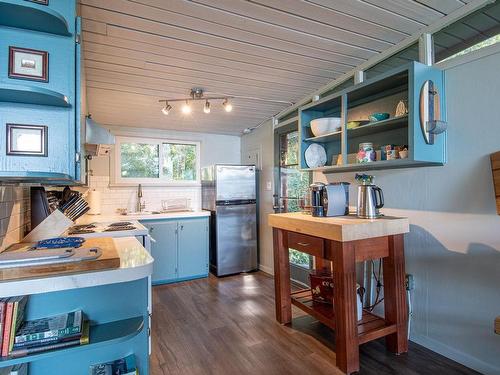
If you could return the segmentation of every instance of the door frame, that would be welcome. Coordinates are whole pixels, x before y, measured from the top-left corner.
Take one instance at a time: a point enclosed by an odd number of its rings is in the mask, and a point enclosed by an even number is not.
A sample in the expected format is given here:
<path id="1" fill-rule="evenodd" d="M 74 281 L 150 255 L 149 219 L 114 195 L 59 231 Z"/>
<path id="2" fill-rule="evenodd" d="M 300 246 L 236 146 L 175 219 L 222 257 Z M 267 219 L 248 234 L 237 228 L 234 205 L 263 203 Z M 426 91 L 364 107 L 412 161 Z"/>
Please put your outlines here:
<path id="1" fill-rule="evenodd" d="M 281 204 L 280 200 L 281 190 L 281 183 L 280 160 L 281 156 L 280 147 L 280 137 L 286 134 L 294 131 L 298 131 L 298 123 L 292 123 L 274 129 L 273 135 L 274 139 L 274 191 L 273 198 L 275 206 L 275 212 L 281 212 Z M 309 273 L 313 266 L 313 259 L 310 255 L 310 267 L 309 269 L 290 263 L 290 277 L 292 281 L 302 286 L 309 287 Z M 276 207 L 280 207 L 277 210 Z"/>

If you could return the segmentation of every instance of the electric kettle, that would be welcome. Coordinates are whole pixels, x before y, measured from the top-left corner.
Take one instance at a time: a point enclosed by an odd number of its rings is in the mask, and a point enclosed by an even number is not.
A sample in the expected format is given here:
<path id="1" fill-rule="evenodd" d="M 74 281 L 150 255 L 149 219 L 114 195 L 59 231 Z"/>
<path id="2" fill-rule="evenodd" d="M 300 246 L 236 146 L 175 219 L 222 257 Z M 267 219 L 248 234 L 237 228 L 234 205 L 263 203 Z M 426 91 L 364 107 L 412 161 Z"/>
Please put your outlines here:
<path id="1" fill-rule="evenodd" d="M 383 192 L 381 188 L 373 184 L 374 177 L 366 174 L 356 174 L 356 180 L 361 183 L 358 187 L 357 206 L 357 215 L 359 218 L 372 219 L 382 216 L 378 210 L 384 206 Z"/>

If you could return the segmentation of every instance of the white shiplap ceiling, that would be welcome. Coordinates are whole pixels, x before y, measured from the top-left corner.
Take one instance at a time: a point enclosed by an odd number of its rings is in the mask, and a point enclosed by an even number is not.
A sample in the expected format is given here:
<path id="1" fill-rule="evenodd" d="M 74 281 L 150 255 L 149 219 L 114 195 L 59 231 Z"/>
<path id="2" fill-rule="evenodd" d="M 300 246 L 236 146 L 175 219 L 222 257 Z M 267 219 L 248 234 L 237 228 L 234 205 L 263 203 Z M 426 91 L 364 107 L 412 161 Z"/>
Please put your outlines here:
<path id="1" fill-rule="evenodd" d="M 87 91 L 88 109 L 96 122 L 112 125 L 208 132 L 226 134 L 240 134 L 244 128 L 253 127 L 296 101 L 430 24 L 465 5 L 466 0 L 260 0 L 80 0 L 83 23 L 83 42 Z M 201 87 L 209 94 L 252 97 L 283 102 L 271 102 L 242 98 L 233 99 L 233 112 L 227 113 L 221 109 L 220 100 L 209 115 L 202 113 L 202 102 L 198 102 L 190 116 L 180 115 L 180 104 L 173 104 L 174 109 L 167 117 L 162 114 L 159 99 L 186 96 L 192 87 Z"/>

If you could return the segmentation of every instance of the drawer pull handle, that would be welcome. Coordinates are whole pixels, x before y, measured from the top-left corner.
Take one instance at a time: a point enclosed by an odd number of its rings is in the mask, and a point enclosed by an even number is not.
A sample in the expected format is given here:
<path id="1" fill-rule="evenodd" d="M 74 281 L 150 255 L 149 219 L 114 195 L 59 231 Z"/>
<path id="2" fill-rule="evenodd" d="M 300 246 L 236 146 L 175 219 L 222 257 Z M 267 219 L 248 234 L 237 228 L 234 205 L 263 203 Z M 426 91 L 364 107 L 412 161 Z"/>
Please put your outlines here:
<path id="1" fill-rule="evenodd" d="M 306 247 L 310 245 L 310 243 L 302 242 L 298 242 L 297 244 L 301 246 Z"/>

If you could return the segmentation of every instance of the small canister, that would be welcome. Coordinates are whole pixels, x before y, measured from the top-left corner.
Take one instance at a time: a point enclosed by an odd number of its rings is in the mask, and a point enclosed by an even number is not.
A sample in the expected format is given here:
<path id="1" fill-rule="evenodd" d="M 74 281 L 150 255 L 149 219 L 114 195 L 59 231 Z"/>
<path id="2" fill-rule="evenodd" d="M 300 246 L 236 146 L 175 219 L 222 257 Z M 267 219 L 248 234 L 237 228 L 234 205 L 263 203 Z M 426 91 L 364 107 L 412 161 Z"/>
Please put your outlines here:
<path id="1" fill-rule="evenodd" d="M 398 148 L 394 145 L 386 145 L 381 147 L 381 160 L 392 160 L 397 159 L 398 153 Z"/>
<path id="2" fill-rule="evenodd" d="M 369 142 L 365 142 L 367 143 L 360 143 L 359 145 L 359 149 L 357 155 L 357 163 L 366 163 L 371 162 L 376 160 L 376 152 L 373 147 L 373 143 Z"/>

